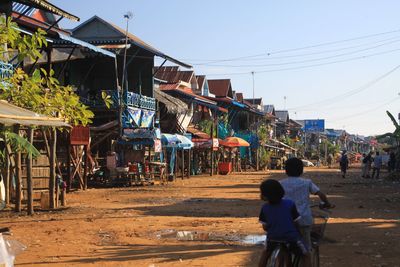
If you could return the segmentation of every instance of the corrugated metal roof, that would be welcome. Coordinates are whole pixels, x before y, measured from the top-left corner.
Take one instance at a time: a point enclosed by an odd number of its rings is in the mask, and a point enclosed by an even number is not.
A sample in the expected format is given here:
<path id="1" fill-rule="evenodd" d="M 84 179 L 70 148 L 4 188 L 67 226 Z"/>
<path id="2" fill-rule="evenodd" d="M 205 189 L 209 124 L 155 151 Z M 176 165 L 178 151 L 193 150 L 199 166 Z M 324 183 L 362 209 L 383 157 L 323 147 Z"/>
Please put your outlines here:
<path id="1" fill-rule="evenodd" d="M 84 22 L 72 30 L 73 33 L 79 30 L 84 27 L 91 22 L 97 20 L 108 26 L 117 32 L 121 34 L 122 38 L 110 38 L 106 40 L 104 39 L 98 39 L 90 37 L 91 40 L 87 40 L 91 43 L 98 44 L 102 44 L 119 42 L 124 43 L 125 39 L 126 30 L 123 29 L 118 26 L 103 19 L 97 16 L 93 16 L 93 17 Z M 161 57 L 186 68 L 192 68 L 192 66 L 182 62 L 167 55 L 142 40 L 138 37 L 133 34 L 128 32 L 127 37 L 128 35 L 129 42 L 143 49 L 152 53 L 157 56 Z"/>
<path id="2" fill-rule="evenodd" d="M 208 84 L 210 92 L 216 96 L 219 97 L 227 97 L 229 93 L 229 89 L 231 88 L 231 83 L 230 79 L 218 79 L 214 80 L 208 80 Z"/>
<path id="3" fill-rule="evenodd" d="M 79 17 L 78 17 L 67 12 L 52 4 L 47 1 L 43 0 L 15 0 L 12 2 L 15 2 L 23 4 L 30 7 L 34 7 L 43 10 L 47 11 L 52 13 L 69 19 L 75 21 L 80 21 Z"/>
<path id="4" fill-rule="evenodd" d="M 187 133 L 188 132 L 200 138 L 204 139 L 208 140 L 206 139 L 211 139 L 210 135 L 204 132 L 202 132 L 202 131 L 191 126 L 190 125 L 187 129 Z"/>
<path id="5" fill-rule="evenodd" d="M 179 67 L 173 66 L 167 66 L 163 67 L 154 67 L 154 72 L 156 73 L 155 78 L 166 81 L 169 83 L 178 83 L 181 81 L 188 83 L 191 83 L 191 79 L 192 79 L 194 75 L 194 71 L 181 71 L 180 72 Z"/>
<path id="6" fill-rule="evenodd" d="M 261 105 L 262 101 L 262 98 L 253 98 L 255 99 L 251 98 L 247 98 L 249 99 L 243 99 L 246 100 L 248 102 L 252 104 L 254 103 L 256 105 Z"/>
<path id="7" fill-rule="evenodd" d="M 12 10 L 15 12 L 19 12 L 17 13 L 24 14 L 22 13 L 27 12 L 23 15 L 28 16 L 32 16 L 37 10 L 36 8 L 30 7 L 26 5 L 20 3 L 14 2 L 12 4 Z"/>
<path id="8" fill-rule="evenodd" d="M 272 115 L 275 115 L 275 110 L 274 105 L 264 105 L 264 112 Z"/>
<path id="9" fill-rule="evenodd" d="M 4 100 L 0 100 L 0 124 L 9 125 L 14 125 L 16 124 L 28 126 L 32 125 L 37 126 L 42 126 L 63 127 L 72 127 L 61 119 L 52 117 L 45 116 L 17 106 L 11 104 Z"/>
<path id="10" fill-rule="evenodd" d="M 279 110 L 281 111 L 276 110 L 275 113 L 277 118 L 281 121 L 287 123 L 289 122 L 289 112 L 285 110 Z"/>

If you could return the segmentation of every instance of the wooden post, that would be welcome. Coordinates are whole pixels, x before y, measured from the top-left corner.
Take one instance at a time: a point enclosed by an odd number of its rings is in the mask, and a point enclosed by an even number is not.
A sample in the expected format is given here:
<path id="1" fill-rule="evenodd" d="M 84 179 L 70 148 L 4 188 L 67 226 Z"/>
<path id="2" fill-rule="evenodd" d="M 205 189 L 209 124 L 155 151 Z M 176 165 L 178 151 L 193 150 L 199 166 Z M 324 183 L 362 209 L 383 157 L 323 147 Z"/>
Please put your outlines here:
<path id="1" fill-rule="evenodd" d="M 11 186 L 10 179 L 11 175 L 10 157 L 11 155 L 9 154 L 7 148 L 6 150 L 5 157 L 6 163 L 6 172 L 4 184 L 5 188 L 5 199 L 6 205 L 9 205 L 10 203 L 10 192 Z M 4 138 L 5 142 L 7 141 Z"/>
<path id="2" fill-rule="evenodd" d="M 211 165 L 210 176 L 213 176 L 214 174 L 214 154 L 213 145 L 211 145 Z M 214 117 L 214 113 L 213 116 L 212 121 L 211 134 L 211 138 L 213 142 L 214 136 L 214 126 L 215 122 Z"/>
<path id="3" fill-rule="evenodd" d="M 174 178 L 177 178 L 177 169 L 178 157 L 177 159 L 178 151 L 176 147 L 174 151 L 175 155 L 175 159 L 174 170 Z"/>
<path id="4" fill-rule="evenodd" d="M 191 172 L 191 149 L 189 149 L 188 152 L 188 167 L 187 178 L 190 178 Z"/>
<path id="5" fill-rule="evenodd" d="M 16 196 L 15 211 L 17 212 L 21 212 L 22 198 L 22 177 L 21 158 L 21 151 L 19 151 L 13 155 L 15 155 L 15 163 L 16 168 L 15 172 L 16 180 Z M 14 128 L 14 133 L 20 135 L 20 125 L 15 125 Z"/>
<path id="6" fill-rule="evenodd" d="M 50 148 L 50 170 L 49 191 L 49 205 L 50 209 L 54 209 L 55 207 L 55 196 L 56 176 L 56 150 L 57 136 L 57 132 L 55 128 L 52 131 L 52 136 Z"/>
<path id="7" fill-rule="evenodd" d="M 87 190 L 87 180 L 88 164 L 88 153 L 89 149 L 87 145 L 85 145 L 83 149 L 84 149 L 84 168 L 83 173 L 84 171 L 83 176 L 83 190 Z"/>
<path id="8" fill-rule="evenodd" d="M 259 147 L 257 147 L 256 150 L 256 171 L 259 171 Z"/>
<path id="9" fill-rule="evenodd" d="M 69 192 L 72 188 L 73 178 L 72 180 L 71 173 L 71 147 L 70 142 L 68 137 L 67 148 L 67 167 L 66 165 L 67 171 L 67 191 Z"/>
<path id="10" fill-rule="evenodd" d="M 182 157 L 181 162 L 182 160 L 181 165 L 181 171 L 182 169 L 181 176 L 181 177 L 183 181 L 184 177 L 185 172 L 184 174 L 185 164 L 185 160 L 184 153 L 185 155 L 185 151 L 182 147 Z"/>
<path id="11" fill-rule="evenodd" d="M 32 155 L 31 153 L 27 153 L 27 161 L 26 165 L 27 171 L 27 209 L 28 215 L 33 215 L 34 211 L 33 204 L 33 186 L 32 167 Z M 33 141 L 34 131 L 30 126 L 28 129 L 28 138 L 29 142 L 33 145 Z"/>

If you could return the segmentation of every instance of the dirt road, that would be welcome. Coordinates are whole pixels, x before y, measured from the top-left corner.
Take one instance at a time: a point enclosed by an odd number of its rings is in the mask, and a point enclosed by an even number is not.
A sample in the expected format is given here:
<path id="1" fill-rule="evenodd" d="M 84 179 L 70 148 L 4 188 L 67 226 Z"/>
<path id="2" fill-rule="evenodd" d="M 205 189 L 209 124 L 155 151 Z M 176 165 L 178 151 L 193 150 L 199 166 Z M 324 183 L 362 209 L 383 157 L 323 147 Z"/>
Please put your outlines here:
<path id="1" fill-rule="evenodd" d="M 27 245 L 28 249 L 17 258 L 17 266 L 196 266 L 256 266 L 260 249 L 259 246 L 240 243 L 240 238 L 250 234 L 263 234 L 257 219 L 260 206 L 258 186 L 264 177 L 280 179 L 285 176 L 281 171 L 270 173 L 242 174 L 224 176 L 213 176 L 193 177 L 187 180 L 179 180 L 166 186 L 138 187 L 110 189 L 91 189 L 85 192 L 72 193 L 68 195 L 68 208 L 62 211 L 37 213 L 33 216 L 19 216 L 10 212 L 0 212 L 0 226 L 10 226 L 16 239 Z M 400 184 L 387 181 L 375 181 L 359 178 L 358 170 L 351 170 L 349 177 L 343 180 L 336 170 L 320 169 L 307 169 L 304 176 L 313 179 L 338 207 L 333 212 L 326 231 L 326 238 L 321 246 L 321 266 L 400 266 Z M 179 240 L 192 238 L 197 240 L 191 241 Z"/>

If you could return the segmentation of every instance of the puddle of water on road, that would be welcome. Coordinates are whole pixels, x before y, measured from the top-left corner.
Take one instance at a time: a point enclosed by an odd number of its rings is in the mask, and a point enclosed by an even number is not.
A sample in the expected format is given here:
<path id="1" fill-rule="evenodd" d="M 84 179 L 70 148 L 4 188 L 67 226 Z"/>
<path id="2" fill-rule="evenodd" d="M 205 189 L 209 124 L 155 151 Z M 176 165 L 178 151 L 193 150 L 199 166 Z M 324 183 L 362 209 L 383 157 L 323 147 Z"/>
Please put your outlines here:
<path id="1" fill-rule="evenodd" d="M 171 229 L 167 229 L 156 233 L 156 239 L 175 239 L 179 241 L 209 241 L 232 242 L 233 244 L 246 245 L 265 245 L 266 235 L 256 235 L 254 234 L 250 235 L 230 234 L 216 233 L 212 232 L 190 231 L 179 231 Z"/>
<path id="2" fill-rule="evenodd" d="M 252 245 L 264 245 L 266 240 L 266 235 L 246 235 L 248 236 L 244 236 L 240 241 L 242 243 Z"/>

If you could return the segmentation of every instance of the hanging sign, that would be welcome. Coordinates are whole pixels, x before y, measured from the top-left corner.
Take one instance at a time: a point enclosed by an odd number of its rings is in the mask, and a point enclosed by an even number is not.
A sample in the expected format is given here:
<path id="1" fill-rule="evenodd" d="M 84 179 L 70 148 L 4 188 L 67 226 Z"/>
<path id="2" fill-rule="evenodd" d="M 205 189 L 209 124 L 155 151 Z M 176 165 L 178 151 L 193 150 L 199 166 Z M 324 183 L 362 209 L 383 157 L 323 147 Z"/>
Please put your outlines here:
<path id="1" fill-rule="evenodd" d="M 217 138 L 213 138 L 212 143 L 213 150 L 218 150 L 219 146 L 219 139 Z"/>
<path id="2" fill-rule="evenodd" d="M 156 139 L 154 141 L 154 150 L 157 154 L 158 153 L 162 152 L 162 148 L 161 141 L 162 140 Z"/>

